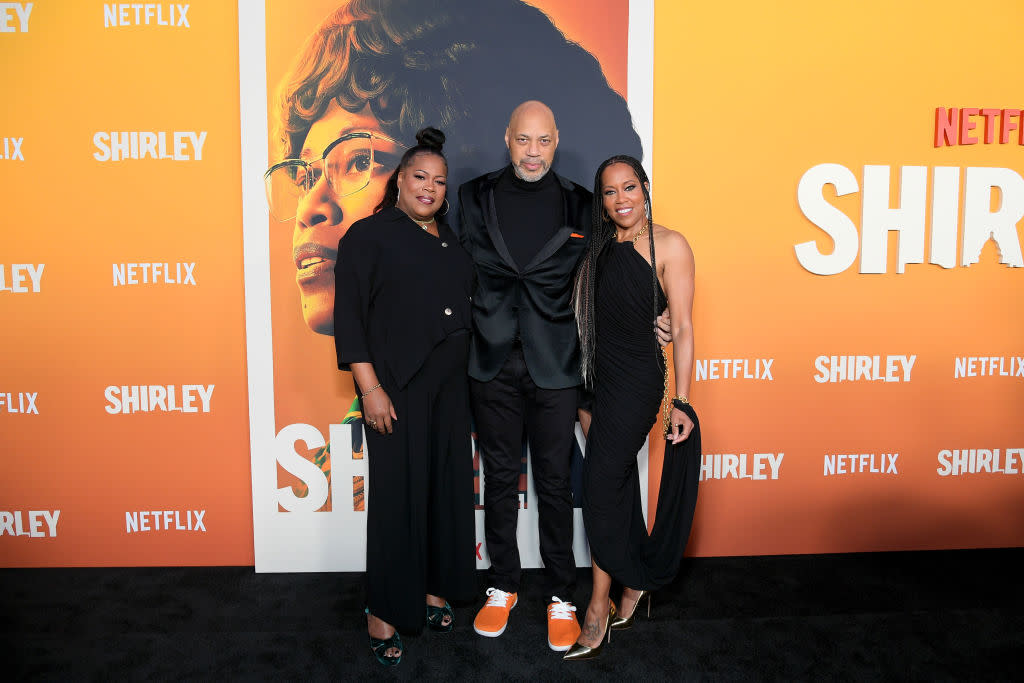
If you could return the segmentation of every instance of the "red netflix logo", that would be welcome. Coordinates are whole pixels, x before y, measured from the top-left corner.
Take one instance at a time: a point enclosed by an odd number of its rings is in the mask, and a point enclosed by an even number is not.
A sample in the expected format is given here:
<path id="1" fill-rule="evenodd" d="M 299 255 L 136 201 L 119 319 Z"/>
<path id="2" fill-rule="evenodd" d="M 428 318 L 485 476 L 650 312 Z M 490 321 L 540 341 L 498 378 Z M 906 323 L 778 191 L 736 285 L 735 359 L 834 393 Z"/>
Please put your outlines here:
<path id="1" fill-rule="evenodd" d="M 935 116 L 934 147 L 976 144 L 980 141 L 986 144 L 994 144 L 998 130 L 999 144 L 1008 144 L 1011 140 L 1011 133 L 1018 131 L 1014 136 L 1017 145 L 1024 145 L 1024 125 L 1022 125 L 1022 111 L 1018 109 L 937 107 Z M 982 125 L 982 136 L 980 140 L 975 132 L 980 121 Z"/>

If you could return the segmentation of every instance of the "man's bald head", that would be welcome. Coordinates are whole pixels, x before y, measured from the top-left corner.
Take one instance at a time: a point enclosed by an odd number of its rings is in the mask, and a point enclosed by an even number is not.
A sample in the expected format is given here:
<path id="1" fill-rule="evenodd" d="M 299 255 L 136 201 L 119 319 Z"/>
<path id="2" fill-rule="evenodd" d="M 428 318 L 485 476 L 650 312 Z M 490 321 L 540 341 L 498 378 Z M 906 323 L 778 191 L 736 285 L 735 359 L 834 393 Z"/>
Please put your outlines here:
<path id="1" fill-rule="evenodd" d="M 540 123 L 549 124 L 551 128 L 555 128 L 555 121 L 554 114 L 550 108 L 542 102 L 535 100 L 528 100 L 517 106 L 511 113 L 508 128 L 513 129 L 519 122 L 527 120 L 535 120 Z"/>
<path id="2" fill-rule="evenodd" d="M 533 182 L 539 181 L 550 169 L 558 142 L 558 133 L 553 112 L 549 107 L 540 101 L 530 100 L 518 105 L 511 114 L 505 136 L 505 140 L 513 167 L 517 176 L 526 181 Z"/>

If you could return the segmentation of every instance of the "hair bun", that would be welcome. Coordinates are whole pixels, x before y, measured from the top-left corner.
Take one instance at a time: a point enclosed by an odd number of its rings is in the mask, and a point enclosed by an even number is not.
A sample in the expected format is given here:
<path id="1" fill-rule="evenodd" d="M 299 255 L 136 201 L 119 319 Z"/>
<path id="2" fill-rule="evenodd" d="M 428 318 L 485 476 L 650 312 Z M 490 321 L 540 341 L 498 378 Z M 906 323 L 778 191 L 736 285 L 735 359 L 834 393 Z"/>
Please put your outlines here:
<path id="1" fill-rule="evenodd" d="M 439 129 L 431 127 L 427 127 L 418 131 L 415 135 L 418 145 L 441 151 L 446 140 L 445 134 Z"/>

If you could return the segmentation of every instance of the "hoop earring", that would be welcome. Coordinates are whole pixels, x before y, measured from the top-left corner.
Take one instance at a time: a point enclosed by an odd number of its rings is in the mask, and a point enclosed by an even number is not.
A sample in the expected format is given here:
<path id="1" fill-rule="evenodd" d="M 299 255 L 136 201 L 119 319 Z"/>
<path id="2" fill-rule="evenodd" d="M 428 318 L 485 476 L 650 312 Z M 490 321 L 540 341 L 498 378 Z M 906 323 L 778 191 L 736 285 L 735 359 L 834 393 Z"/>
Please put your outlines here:
<path id="1" fill-rule="evenodd" d="M 443 213 L 438 213 L 437 215 L 443 216 L 447 215 L 450 209 L 450 204 L 447 199 L 447 197 L 445 197 L 444 201 L 445 205 L 445 209 Z"/>

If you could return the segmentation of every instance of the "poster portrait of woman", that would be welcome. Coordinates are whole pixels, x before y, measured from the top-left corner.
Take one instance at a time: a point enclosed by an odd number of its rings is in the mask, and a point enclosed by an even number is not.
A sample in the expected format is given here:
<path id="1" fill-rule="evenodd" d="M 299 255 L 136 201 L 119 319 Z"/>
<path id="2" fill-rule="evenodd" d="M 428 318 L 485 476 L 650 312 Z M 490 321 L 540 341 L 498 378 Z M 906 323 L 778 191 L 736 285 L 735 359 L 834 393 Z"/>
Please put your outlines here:
<path id="1" fill-rule="evenodd" d="M 562 0 L 499 0 L 482 4 L 473 0 L 370 0 L 289 2 L 266 0 L 267 171 L 264 178 L 269 205 L 270 319 L 272 328 L 274 421 L 278 431 L 290 424 L 312 425 L 324 434 L 324 445 L 306 448 L 295 442 L 294 451 L 330 476 L 331 446 L 327 426 L 347 421 L 359 425 L 360 416 L 349 376 L 332 371 L 334 297 L 347 295 L 335 288 L 334 269 L 338 242 L 353 222 L 370 214 L 382 195 L 384 182 L 420 127 L 437 125 L 447 134 L 450 188 L 509 162 L 502 136 L 512 109 L 526 99 L 542 99 L 556 114 L 561 140 L 553 166 L 560 175 L 585 183 L 601 160 L 614 153 L 644 154 L 626 99 L 629 5 L 626 0 L 602 0 L 584 7 Z M 307 481 L 279 463 L 275 483 L 302 498 L 308 491 Z M 352 440 L 334 455 L 361 457 L 360 429 L 352 429 Z M 361 506 L 360 486 L 354 483 L 352 505 Z M 331 497 L 320 510 L 330 511 L 337 505 Z M 329 181 L 312 188 L 322 173 Z M 453 219 L 459 207 L 449 207 Z"/>

